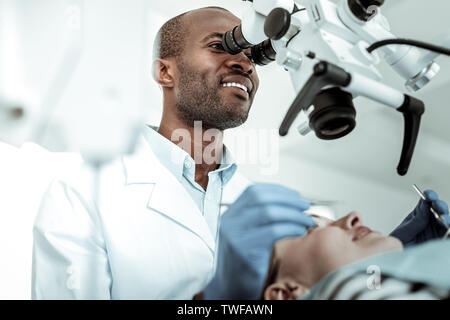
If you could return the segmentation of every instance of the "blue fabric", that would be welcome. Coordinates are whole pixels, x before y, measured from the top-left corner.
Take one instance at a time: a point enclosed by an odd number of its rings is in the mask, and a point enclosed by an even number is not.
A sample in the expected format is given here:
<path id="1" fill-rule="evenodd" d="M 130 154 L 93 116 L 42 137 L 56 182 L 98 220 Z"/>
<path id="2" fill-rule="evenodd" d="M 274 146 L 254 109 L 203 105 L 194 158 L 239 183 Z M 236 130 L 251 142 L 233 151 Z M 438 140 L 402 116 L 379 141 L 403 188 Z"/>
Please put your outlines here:
<path id="1" fill-rule="evenodd" d="M 365 259 L 341 268 L 329 274 L 313 287 L 308 294 L 301 299 L 309 299 L 318 294 L 331 278 L 338 272 L 349 274 L 354 274 L 362 272 L 367 272 L 367 268 L 374 265 L 378 267 L 382 275 L 389 275 L 401 280 L 420 282 L 433 286 L 450 289 L 450 240 L 433 240 L 425 243 L 409 247 L 401 251 L 392 252 L 370 257 Z"/>

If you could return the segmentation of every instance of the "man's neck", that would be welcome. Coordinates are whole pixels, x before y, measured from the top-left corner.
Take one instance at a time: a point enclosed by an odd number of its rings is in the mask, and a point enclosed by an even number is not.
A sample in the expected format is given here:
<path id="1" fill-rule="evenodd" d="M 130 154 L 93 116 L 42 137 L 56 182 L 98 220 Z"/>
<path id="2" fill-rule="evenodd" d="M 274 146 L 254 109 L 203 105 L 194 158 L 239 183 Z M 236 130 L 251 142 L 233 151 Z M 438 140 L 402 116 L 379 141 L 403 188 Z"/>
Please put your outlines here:
<path id="1" fill-rule="evenodd" d="M 187 125 L 178 119 L 166 119 L 163 115 L 158 131 L 158 133 L 173 142 L 187 152 L 195 160 L 195 180 L 205 191 L 208 184 L 208 173 L 217 169 L 220 165 L 222 157 L 223 147 L 223 131 L 212 129 L 207 130 L 203 128 L 199 122 L 195 123 L 194 127 Z"/>

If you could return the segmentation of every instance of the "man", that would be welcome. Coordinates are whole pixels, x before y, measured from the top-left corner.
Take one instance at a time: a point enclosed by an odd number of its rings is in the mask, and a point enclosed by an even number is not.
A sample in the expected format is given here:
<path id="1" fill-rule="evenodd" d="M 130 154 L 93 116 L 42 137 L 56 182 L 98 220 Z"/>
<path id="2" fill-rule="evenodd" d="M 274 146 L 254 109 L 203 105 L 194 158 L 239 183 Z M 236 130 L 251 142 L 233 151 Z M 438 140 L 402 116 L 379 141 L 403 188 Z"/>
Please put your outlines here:
<path id="1" fill-rule="evenodd" d="M 155 45 L 153 75 L 163 90 L 163 115 L 158 131 L 148 127 L 144 130 L 135 153 L 102 168 L 98 175 L 97 186 L 92 184 L 92 174 L 86 169 L 71 173 L 52 184 L 43 200 L 34 230 L 33 277 L 33 298 L 53 299 L 190 299 L 204 288 L 213 275 L 221 202 L 231 203 L 250 183 L 236 172 L 236 165 L 222 142 L 223 130 L 241 125 L 246 120 L 259 83 L 255 68 L 246 52 L 236 55 L 227 54 L 221 46 L 222 34 L 240 23 L 239 19 L 225 9 L 209 7 L 188 12 L 169 20 L 159 31 Z"/>

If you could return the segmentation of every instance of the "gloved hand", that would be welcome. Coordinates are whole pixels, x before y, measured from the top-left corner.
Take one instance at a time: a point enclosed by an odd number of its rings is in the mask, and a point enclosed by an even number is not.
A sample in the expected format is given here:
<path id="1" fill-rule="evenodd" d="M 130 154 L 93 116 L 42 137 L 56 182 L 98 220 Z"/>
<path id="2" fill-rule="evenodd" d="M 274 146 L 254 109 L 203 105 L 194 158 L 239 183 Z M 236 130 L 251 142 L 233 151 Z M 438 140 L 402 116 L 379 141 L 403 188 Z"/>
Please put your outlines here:
<path id="1" fill-rule="evenodd" d="M 295 237 L 305 235 L 308 228 L 315 225 L 313 218 L 303 212 L 310 208 L 310 202 L 300 196 L 298 192 L 279 185 L 267 184 L 255 184 L 246 189 L 236 201 L 223 215 L 221 219 L 216 274 L 204 291 L 204 299 L 259 299 L 262 291 L 268 269 L 270 256 L 273 244 L 278 240 L 287 237 Z"/>
<path id="2" fill-rule="evenodd" d="M 443 224 L 435 218 L 434 214 L 430 210 L 431 205 L 436 212 L 446 220 L 447 224 L 450 224 L 450 219 L 448 205 L 443 201 L 438 199 L 438 196 L 436 192 L 432 190 L 425 190 L 424 194 L 427 200 L 420 200 L 415 208 L 395 230 L 390 235 L 397 238 L 406 246 L 421 243 L 433 239 L 442 237 L 445 233 L 447 231 Z"/>

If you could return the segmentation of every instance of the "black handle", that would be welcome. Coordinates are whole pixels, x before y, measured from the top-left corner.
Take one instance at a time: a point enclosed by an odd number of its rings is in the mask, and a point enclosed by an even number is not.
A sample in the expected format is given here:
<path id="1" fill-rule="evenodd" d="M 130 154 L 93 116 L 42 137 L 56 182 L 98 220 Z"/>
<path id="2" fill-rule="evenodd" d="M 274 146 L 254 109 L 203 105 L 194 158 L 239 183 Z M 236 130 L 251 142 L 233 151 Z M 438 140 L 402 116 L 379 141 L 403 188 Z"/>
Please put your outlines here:
<path id="1" fill-rule="evenodd" d="M 425 110 L 424 103 L 420 100 L 419 100 L 405 94 L 405 101 L 403 105 L 396 110 L 403 114 L 405 123 L 403 145 L 400 160 L 397 169 L 398 174 L 402 176 L 406 174 L 408 170 L 413 154 L 415 147 L 420 127 L 421 117 Z"/>

